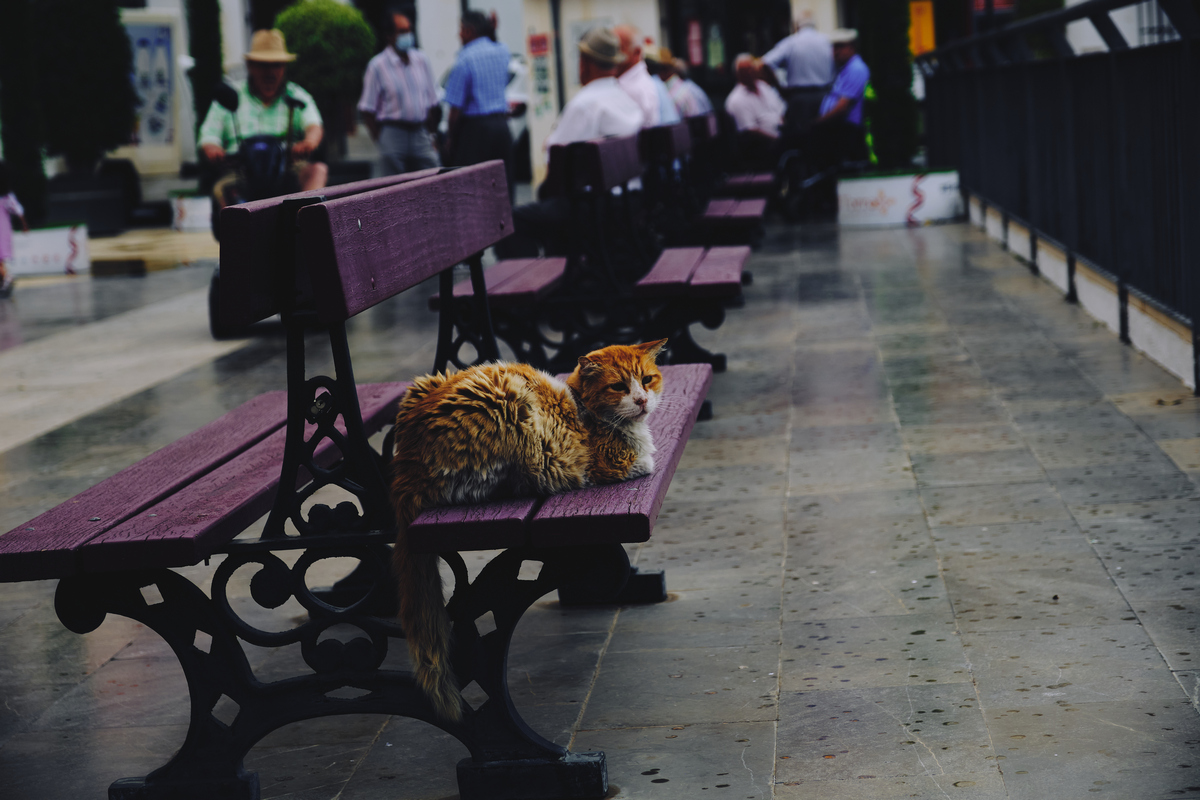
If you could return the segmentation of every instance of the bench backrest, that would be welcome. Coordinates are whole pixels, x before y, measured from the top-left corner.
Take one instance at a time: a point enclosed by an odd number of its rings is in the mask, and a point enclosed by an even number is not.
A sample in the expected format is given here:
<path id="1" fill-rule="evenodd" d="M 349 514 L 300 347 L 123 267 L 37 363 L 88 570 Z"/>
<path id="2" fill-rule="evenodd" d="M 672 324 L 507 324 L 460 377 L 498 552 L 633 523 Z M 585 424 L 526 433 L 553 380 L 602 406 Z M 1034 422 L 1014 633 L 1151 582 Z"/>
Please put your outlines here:
<path id="1" fill-rule="evenodd" d="M 653 163 L 668 163 L 685 159 L 690 155 L 692 147 L 692 137 L 689 130 L 689 124 L 684 122 L 643 129 L 640 133 L 640 143 L 642 147 L 644 160 Z"/>
<path id="2" fill-rule="evenodd" d="M 719 125 L 715 112 L 686 118 L 685 122 L 688 126 L 692 139 L 696 142 L 706 142 L 717 138 L 719 131 Z"/>
<path id="3" fill-rule="evenodd" d="M 280 262 L 288 235 L 294 237 L 295 270 L 310 282 L 319 318 L 325 323 L 340 322 L 479 252 L 513 231 L 503 163 L 498 161 L 457 169 L 425 171 L 363 181 L 224 208 L 221 218 L 220 307 L 223 321 L 241 327 L 283 311 Z M 311 201 L 297 212 L 293 229 L 279 231 L 287 203 Z"/>
<path id="4" fill-rule="evenodd" d="M 301 208 L 297 215 L 297 269 L 310 276 L 319 319 L 325 323 L 342 321 L 465 260 L 513 233 L 512 215 L 503 162 L 491 161 L 384 188 L 334 199 Z"/>
<path id="5" fill-rule="evenodd" d="M 639 139 L 637 135 L 622 137 L 611 137 L 570 144 L 569 178 L 572 189 L 577 191 L 589 186 L 593 191 L 606 193 L 617 187 L 623 187 L 630 181 L 641 176 L 644 168 L 639 150 Z"/>

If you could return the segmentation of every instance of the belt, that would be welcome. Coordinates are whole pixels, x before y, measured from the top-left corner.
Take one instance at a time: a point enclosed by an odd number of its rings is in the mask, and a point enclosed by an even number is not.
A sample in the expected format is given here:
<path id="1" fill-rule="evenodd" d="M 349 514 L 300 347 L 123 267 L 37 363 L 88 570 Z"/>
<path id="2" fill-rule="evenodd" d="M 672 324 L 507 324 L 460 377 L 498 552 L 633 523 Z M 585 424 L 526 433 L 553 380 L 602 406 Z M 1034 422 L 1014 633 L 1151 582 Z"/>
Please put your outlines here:
<path id="1" fill-rule="evenodd" d="M 508 112 L 496 112 L 496 113 L 472 115 L 465 115 L 466 120 L 478 120 L 494 118 L 508 118 Z"/>
<path id="2" fill-rule="evenodd" d="M 389 127 L 397 127 L 405 130 L 412 131 L 421 130 L 424 126 L 425 122 L 414 122 L 402 120 L 381 120 L 379 124 Z"/>

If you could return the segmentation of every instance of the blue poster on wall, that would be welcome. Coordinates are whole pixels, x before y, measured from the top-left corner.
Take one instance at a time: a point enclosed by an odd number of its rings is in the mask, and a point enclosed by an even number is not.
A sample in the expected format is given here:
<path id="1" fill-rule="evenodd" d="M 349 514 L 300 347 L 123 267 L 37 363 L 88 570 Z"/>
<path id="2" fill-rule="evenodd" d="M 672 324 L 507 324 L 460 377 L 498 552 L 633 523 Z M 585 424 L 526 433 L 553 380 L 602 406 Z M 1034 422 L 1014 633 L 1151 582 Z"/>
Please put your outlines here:
<path id="1" fill-rule="evenodd" d="M 141 145 L 168 145 L 174 143 L 175 97 L 171 29 L 168 25 L 128 23 L 126 27 L 133 51 L 133 72 L 131 76 L 138 98 L 133 143 Z"/>

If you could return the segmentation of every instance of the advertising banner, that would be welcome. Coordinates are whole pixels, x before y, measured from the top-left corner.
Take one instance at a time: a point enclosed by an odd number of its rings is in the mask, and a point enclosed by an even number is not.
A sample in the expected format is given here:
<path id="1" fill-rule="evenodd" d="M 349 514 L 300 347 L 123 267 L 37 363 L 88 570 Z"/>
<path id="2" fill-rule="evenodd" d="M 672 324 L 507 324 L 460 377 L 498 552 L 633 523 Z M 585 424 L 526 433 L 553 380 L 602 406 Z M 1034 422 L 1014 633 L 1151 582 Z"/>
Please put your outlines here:
<path id="1" fill-rule="evenodd" d="M 17 231 L 13 233 L 13 259 L 8 265 L 13 275 L 76 274 L 90 270 L 90 257 L 88 245 L 88 230 L 85 224 L 32 230 L 28 233 Z"/>
<path id="2" fill-rule="evenodd" d="M 838 180 L 838 223 L 849 226 L 918 226 L 926 223 L 952 220 L 962 216 L 964 212 L 957 171 L 936 172 L 877 177 L 843 178 Z"/>

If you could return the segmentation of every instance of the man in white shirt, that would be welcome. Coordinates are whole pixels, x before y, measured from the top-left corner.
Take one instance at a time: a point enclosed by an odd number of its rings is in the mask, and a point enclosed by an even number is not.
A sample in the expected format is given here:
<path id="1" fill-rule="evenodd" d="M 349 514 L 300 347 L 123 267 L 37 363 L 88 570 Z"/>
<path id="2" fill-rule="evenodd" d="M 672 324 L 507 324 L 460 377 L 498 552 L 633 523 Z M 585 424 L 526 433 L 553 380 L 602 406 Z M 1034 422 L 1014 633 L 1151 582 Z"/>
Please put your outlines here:
<path id="1" fill-rule="evenodd" d="M 735 121 L 738 131 L 738 141 L 742 158 L 753 168 L 774 170 L 786 106 L 779 94 L 768 84 L 760 79 L 761 66 L 754 57 L 748 54 L 742 54 L 734 61 L 738 83 L 726 98 L 725 109 Z"/>
<path id="2" fill-rule="evenodd" d="M 783 94 L 787 102 L 786 127 L 789 135 L 802 134 L 808 130 L 819 115 L 819 109 L 826 90 L 834 77 L 833 47 L 830 39 L 816 29 L 810 11 L 805 11 L 797 20 L 797 29 L 795 33 L 783 39 L 762 58 L 763 62 L 774 69 L 782 69 L 785 73 Z"/>
<path id="3" fill-rule="evenodd" d="M 616 76 L 619 63 L 625 57 L 615 45 L 616 39 L 611 30 L 597 27 L 595 36 L 590 32 L 579 43 L 581 89 L 563 109 L 554 129 L 545 141 L 545 147 L 615 135 L 632 135 L 643 127 L 645 116 L 644 111 L 620 85 Z"/>
<path id="4" fill-rule="evenodd" d="M 642 48 L 638 41 L 638 31 L 631 26 L 621 25 L 612 29 L 620 41 L 620 51 L 624 56 L 624 60 L 617 68 L 618 83 L 634 100 L 642 110 L 644 115 L 643 127 L 652 127 L 660 124 L 660 93 L 642 58 Z"/>
<path id="5" fill-rule="evenodd" d="M 644 113 L 637 103 L 619 86 L 616 75 L 618 67 L 625 59 L 617 37 L 611 29 L 594 27 L 579 41 L 581 89 L 563 109 L 554 129 L 545 141 L 546 152 L 552 146 L 605 137 L 634 135 L 643 127 Z M 537 257 L 540 245 L 544 245 L 547 255 L 559 255 L 565 252 L 570 208 L 567 198 L 560 196 L 544 196 L 561 188 L 561 176 L 549 175 L 539 189 L 540 201 L 513 209 L 514 234 L 497 244 L 495 250 L 498 258 Z"/>

